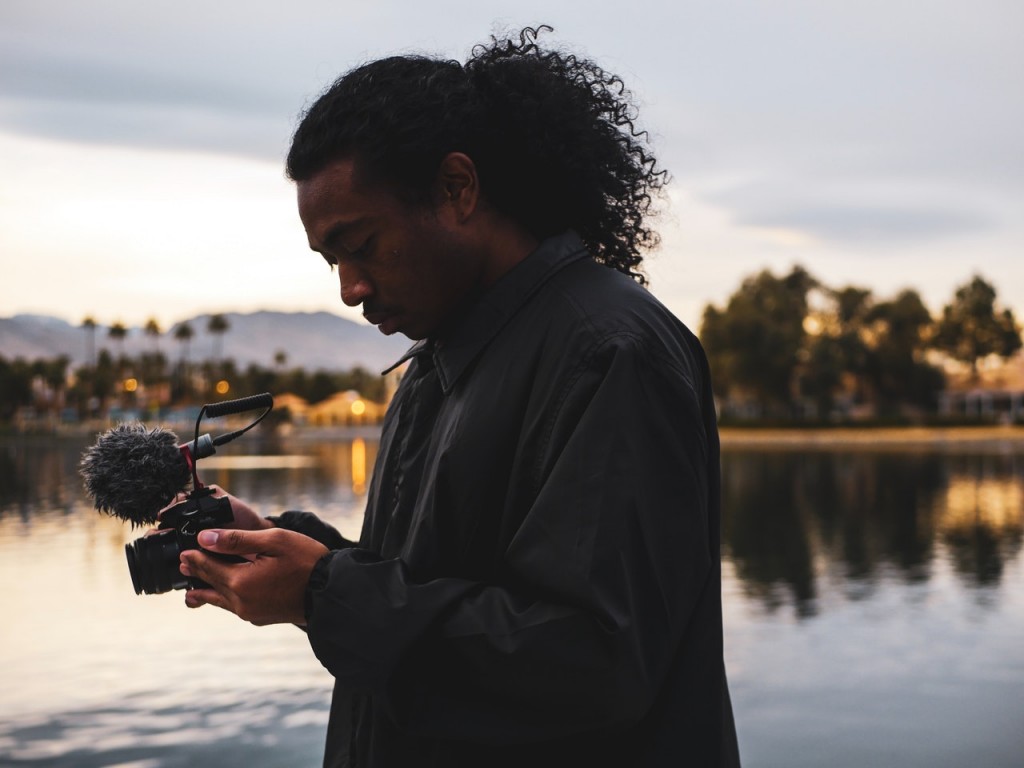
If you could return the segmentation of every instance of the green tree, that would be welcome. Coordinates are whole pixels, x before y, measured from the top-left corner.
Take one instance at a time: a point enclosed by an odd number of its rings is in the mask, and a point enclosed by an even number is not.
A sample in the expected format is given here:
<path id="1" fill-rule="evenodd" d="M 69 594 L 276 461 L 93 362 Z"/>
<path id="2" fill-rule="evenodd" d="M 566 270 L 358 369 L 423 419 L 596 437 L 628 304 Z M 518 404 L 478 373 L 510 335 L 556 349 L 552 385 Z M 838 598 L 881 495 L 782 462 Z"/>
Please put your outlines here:
<path id="1" fill-rule="evenodd" d="M 176 367 L 172 392 L 172 399 L 183 399 L 188 400 L 191 394 L 190 349 L 190 344 L 194 334 L 193 328 L 186 320 L 176 326 L 173 332 L 173 337 L 181 346 L 182 353 L 179 363 Z"/>
<path id="2" fill-rule="evenodd" d="M 55 402 L 58 404 L 63 404 L 63 394 L 66 387 L 67 379 L 67 372 L 70 362 L 69 356 L 61 355 L 56 358 L 44 361 L 42 375 L 48 387 L 55 394 Z"/>
<path id="3" fill-rule="evenodd" d="M 213 337 L 213 359 L 214 363 L 220 363 L 223 349 L 223 336 L 229 330 L 230 325 L 227 319 L 223 314 L 217 313 L 209 317 L 206 329 Z"/>
<path id="4" fill-rule="evenodd" d="M 144 333 L 153 341 L 153 353 L 159 353 L 159 339 L 163 332 L 156 318 L 151 317 L 147 321 L 144 327 Z"/>
<path id="5" fill-rule="evenodd" d="M 859 401 L 863 394 L 863 381 L 866 374 L 869 354 L 867 320 L 873 301 L 870 289 L 848 286 L 841 289 L 823 289 L 824 305 L 809 315 L 807 326 L 809 331 L 804 364 L 800 377 L 800 391 L 803 396 L 811 398 L 821 416 L 831 413 L 839 396 L 845 396 L 852 401 Z"/>
<path id="6" fill-rule="evenodd" d="M 754 400 L 764 413 L 788 413 L 794 390 L 795 378 L 806 336 L 804 322 L 808 312 L 808 293 L 818 282 L 801 267 L 795 266 L 788 275 L 777 277 L 767 270 L 745 280 L 722 310 L 708 304 L 704 311 L 700 332 L 716 383 L 716 394 Z"/>
<path id="7" fill-rule="evenodd" d="M 81 326 L 86 331 L 86 353 L 85 364 L 89 366 L 94 366 L 96 362 L 95 357 L 95 337 L 97 324 L 95 320 L 91 315 L 87 315 L 83 320 Z"/>
<path id="8" fill-rule="evenodd" d="M 247 367 L 240 377 L 238 397 L 265 392 L 277 395 L 280 391 L 278 385 L 280 377 L 279 373 L 253 363 Z"/>
<path id="9" fill-rule="evenodd" d="M 944 307 L 934 340 L 934 346 L 956 360 L 969 365 L 972 379 L 977 379 L 979 361 L 993 355 L 1003 358 L 1009 357 L 1022 348 L 1021 331 L 1011 310 L 996 308 L 996 290 L 992 285 L 976 274 L 970 282 L 956 289 L 953 301 Z"/>
<path id="10" fill-rule="evenodd" d="M 371 372 L 361 366 L 358 366 L 340 374 L 337 381 L 338 391 L 355 390 L 363 397 L 374 402 L 383 402 L 385 395 L 385 384 L 384 377 Z"/>
<path id="11" fill-rule="evenodd" d="M 174 339 L 181 344 L 182 354 L 182 359 L 187 363 L 189 359 L 189 353 L 191 340 L 194 336 L 194 330 L 188 322 L 182 322 L 176 326 L 173 332 Z"/>
<path id="12" fill-rule="evenodd" d="M 916 291 L 907 289 L 899 293 L 895 299 L 877 304 L 871 309 L 866 318 L 870 328 L 871 349 L 868 364 L 868 375 L 881 415 L 893 415 L 906 405 L 927 410 L 933 406 L 938 392 L 944 385 L 944 375 L 925 360 L 925 356 L 933 329 L 932 317 Z"/>
<path id="13" fill-rule="evenodd" d="M 32 367 L 21 358 L 9 361 L 0 355 L 0 421 L 9 421 L 15 414 L 20 407 L 30 405 L 32 401 Z"/>
<path id="14" fill-rule="evenodd" d="M 158 351 L 154 352 L 141 354 L 138 359 L 139 365 L 139 375 L 144 382 L 148 385 L 154 385 L 166 380 L 168 363 L 166 356 L 161 352 Z"/>
<path id="15" fill-rule="evenodd" d="M 303 396 L 312 404 L 320 402 L 326 399 L 340 390 L 338 376 L 327 371 L 317 369 L 309 380 L 307 392 Z"/>
<path id="16" fill-rule="evenodd" d="M 108 337 L 117 343 L 119 351 L 119 355 L 122 365 L 125 361 L 124 342 L 128 334 L 128 328 L 122 322 L 118 321 L 111 325 L 108 331 Z"/>
<path id="17" fill-rule="evenodd" d="M 99 399 L 101 407 L 111 394 L 119 378 L 115 362 L 107 349 L 100 349 L 93 375 L 93 395 Z"/>

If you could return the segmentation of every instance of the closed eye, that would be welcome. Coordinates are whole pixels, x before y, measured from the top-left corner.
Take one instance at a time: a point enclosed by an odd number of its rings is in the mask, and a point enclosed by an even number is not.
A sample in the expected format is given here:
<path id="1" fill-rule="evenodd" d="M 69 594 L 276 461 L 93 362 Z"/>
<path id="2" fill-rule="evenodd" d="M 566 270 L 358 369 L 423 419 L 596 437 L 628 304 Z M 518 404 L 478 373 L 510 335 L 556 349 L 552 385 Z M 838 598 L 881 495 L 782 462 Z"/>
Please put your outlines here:
<path id="1" fill-rule="evenodd" d="M 370 253 L 374 241 L 374 237 L 370 235 L 359 247 L 352 250 L 345 249 L 343 245 L 336 246 L 347 252 L 344 258 L 347 260 L 359 261 L 365 259 Z M 330 254 L 328 250 L 318 251 L 333 272 L 338 263 L 338 258 Z"/>
<path id="2" fill-rule="evenodd" d="M 353 250 L 349 251 L 349 257 L 356 260 L 360 260 L 365 258 L 369 253 L 374 239 L 372 236 L 366 239 L 361 246 Z"/>

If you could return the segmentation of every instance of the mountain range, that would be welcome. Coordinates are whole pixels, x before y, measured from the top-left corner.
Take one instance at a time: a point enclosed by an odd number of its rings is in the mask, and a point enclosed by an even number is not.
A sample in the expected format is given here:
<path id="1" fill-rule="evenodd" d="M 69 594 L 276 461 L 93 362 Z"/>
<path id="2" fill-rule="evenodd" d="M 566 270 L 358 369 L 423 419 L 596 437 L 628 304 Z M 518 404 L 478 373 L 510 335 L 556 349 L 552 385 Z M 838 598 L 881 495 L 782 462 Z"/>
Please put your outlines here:
<path id="1" fill-rule="evenodd" d="M 348 370 L 358 365 L 373 371 L 381 371 L 397 360 L 412 343 L 404 335 L 384 336 L 374 327 L 360 324 L 329 312 L 295 313 L 268 311 L 249 313 L 223 313 L 229 327 L 218 342 L 206 329 L 210 315 L 200 315 L 180 321 L 155 338 L 147 335 L 141 326 L 131 327 L 123 341 L 123 355 L 134 356 L 159 349 L 170 360 L 180 359 L 186 352 L 183 343 L 174 338 L 174 330 L 186 321 L 195 333 L 188 345 L 188 358 L 194 362 L 213 359 L 219 343 L 221 357 L 234 360 L 241 369 L 253 363 L 273 368 L 278 351 L 285 354 L 287 368 L 300 367 L 310 370 Z M 73 366 L 85 364 L 89 346 L 88 330 L 56 317 L 32 314 L 20 314 L 0 319 L 0 356 L 10 359 L 52 359 L 61 355 L 69 356 Z M 122 354 L 121 342 L 109 336 L 109 327 L 97 325 L 94 330 L 95 354 L 105 348 L 116 356 Z"/>

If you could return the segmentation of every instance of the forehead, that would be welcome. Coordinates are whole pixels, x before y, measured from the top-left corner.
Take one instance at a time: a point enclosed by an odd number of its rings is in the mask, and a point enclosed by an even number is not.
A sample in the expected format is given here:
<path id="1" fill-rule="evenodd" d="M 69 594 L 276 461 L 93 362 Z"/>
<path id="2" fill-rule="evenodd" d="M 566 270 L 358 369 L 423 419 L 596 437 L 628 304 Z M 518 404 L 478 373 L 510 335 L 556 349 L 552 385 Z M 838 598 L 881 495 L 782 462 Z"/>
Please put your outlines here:
<path id="1" fill-rule="evenodd" d="M 350 159 L 342 159 L 331 163 L 308 179 L 297 182 L 297 197 L 300 216 L 308 228 L 310 220 L 319 219 L 333 212 L 341 213 L 360 206 L 365 192 L 357 177 L 354 161 Z"/>
<path id="2" fill-rule="evenodd" d="M 385 223 L 390 227 L 400 223 L 413 213 L 389 187 L 369 179 L 353 159 L 345 158 L 332 162 L 308 179 L 297 183 L 297 194 L 299 214 L 313 250 L 321 250 L 331 245 L 335 237 L 352 232 L 361 226 Z"/>

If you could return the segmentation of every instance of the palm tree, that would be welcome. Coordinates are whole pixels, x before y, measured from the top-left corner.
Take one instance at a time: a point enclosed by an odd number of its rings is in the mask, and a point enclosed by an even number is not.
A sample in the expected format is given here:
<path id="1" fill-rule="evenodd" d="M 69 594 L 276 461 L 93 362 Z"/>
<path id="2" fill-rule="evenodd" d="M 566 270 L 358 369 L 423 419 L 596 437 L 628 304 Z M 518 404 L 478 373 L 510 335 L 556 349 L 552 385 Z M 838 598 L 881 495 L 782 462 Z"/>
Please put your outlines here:
<path id="1" fill-rule="evenodd" d="M 187 400 L 190 394 L 189 348 L 190 342 L 194 335 L 194 330 L 188 322 L 184 321 L 175 328 L 173 334 L 174 338 L 182 345 L 182 357 L 180 365 L 180 381 L 181 385 L 180 392 Z"/>
<path id="2" fill-rule="evenodd" d="M 222 353 L 223 335 L 231 326 L 223 314 L 218 313 L 210 316 L 206 327 L 206 331 L 214 336 L 214 362 L 219 364 Z"/>
<path id="3" fill-rule="evenodd" d="M 118 344 L 119 352 L 119 366 L 124 367 L 125 362 L 124 343 L 125 339 L 128 334 L 128 328 L 121 322 L 117 320 L 108 330 L 108 337 L 112 339 Z"/>
<path id="4" fill-rule="evenodd" d="M 194 331 L 188 322 L 181 322 L 175 329 L 173 334 L 175 339 L 182 345 L 182 358 L 186 364 L 188 363 L 190 342 L 194 335 Z"/>
<path id="5" fill-rule="evenodd" d="M 64 396 L 67 380 L 67 369 L 70 361 L 67 355 L 61 355 L 55 359 L 44 362 L 42 374 L 53 397 L 51 405 L 54 411 L 59 411 L 64 405 Z"/>
<path id="6" fill-rule="evenodd" d="M 95 336 L 97 324 L 95 320 L 91 315 L 87 315 L 83 320 L 81 326 L 86 332 L 86 358 L 85 362 L 87 366 L 95 367 Z"/>
<path id="7" fill-rule="evenodd" d="M 154 353 L 159 353 L 159 338 L 163 332 L 156 318 L 152 317 L 145 323 L 144 330 L 145 334 L 153 340 L 153 349 Z"/>

